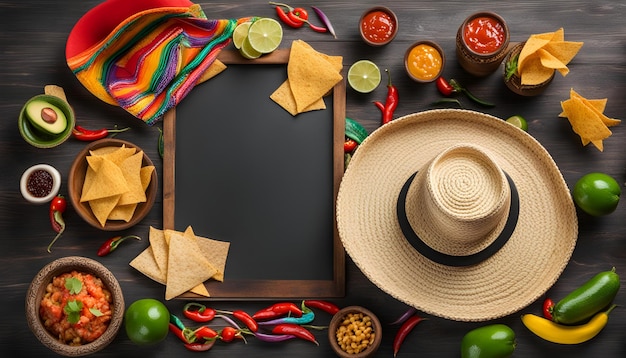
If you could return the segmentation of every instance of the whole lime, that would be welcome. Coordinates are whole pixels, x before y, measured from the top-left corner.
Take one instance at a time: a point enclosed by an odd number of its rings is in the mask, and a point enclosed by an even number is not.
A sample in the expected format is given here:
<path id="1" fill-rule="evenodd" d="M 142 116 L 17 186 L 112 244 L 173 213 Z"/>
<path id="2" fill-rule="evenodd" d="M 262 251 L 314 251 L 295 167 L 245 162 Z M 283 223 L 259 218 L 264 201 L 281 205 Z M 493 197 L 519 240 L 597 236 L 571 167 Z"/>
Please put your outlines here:
<path id="1" fill-rule="evenodd" d="M 140 299 L 134 302 L 126 309 L 125 316 L 125 329 L 128 336 L 132 342 L 143 345 L 156 343 L 164 339 L 168 335 L 169 327 L 170 313 L 166 306 L 161 302 L 155 299 L 147 298 L 145 299 Z"/>
<path id="2" fill-rule="evenodd" d="M 601 216 L 610 214 L 615 210 L 619 202 L 621 191 L 620 186 L 614 178 L 606 174 L 597 172 L 593 172 L 585 175 L 577 181 L 573 190 L 573 197 L 576 204 L 580 208 L 585 212 L 593 216 Z"/>

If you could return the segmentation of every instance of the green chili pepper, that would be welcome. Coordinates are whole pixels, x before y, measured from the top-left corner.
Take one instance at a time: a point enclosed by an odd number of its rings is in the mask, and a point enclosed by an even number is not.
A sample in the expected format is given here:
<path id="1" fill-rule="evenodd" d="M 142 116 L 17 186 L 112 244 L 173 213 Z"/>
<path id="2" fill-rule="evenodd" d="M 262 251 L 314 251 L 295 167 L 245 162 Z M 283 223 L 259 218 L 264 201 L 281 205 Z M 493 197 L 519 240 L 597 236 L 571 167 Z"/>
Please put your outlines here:
<path id="1" fill-rule="evenodd" d="M 462 86 L 459 82 L 453 79 L 450 79 L 449 84 L 454 88 L 454 92 L 461 92 L 465 94 L 469 99 L 483 106 L 488 107 L 493 107 L 496 105 L 494 104 L 480 99 L 474 95 L 468 90 Z"/>
<path id="2" fill-rule="evenodd" d="M 158 143 L 158 152 L 160 157 L 163 158 L 164 154 L 164 134 L 162 129 L 158 127 L 157 127 L 160 133 L 159 132 Z"/>

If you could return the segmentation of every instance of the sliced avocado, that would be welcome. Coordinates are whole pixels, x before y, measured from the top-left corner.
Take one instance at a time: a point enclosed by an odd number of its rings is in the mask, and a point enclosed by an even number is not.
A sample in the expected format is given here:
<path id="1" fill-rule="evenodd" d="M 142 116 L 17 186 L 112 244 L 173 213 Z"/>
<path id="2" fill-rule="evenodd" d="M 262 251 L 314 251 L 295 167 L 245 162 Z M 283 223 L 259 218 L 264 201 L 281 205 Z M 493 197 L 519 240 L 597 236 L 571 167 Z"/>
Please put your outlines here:
<path id="1" fill-rule="evenodd" d="M 26 105 L 26 115 L 30 122 L 37 128 L 47 133 L 54 134 L 58 134 L 64 131 L 67 126 L 67 119 L 63 111 L 56 106 L 42 100 L 33 100 Z"/>

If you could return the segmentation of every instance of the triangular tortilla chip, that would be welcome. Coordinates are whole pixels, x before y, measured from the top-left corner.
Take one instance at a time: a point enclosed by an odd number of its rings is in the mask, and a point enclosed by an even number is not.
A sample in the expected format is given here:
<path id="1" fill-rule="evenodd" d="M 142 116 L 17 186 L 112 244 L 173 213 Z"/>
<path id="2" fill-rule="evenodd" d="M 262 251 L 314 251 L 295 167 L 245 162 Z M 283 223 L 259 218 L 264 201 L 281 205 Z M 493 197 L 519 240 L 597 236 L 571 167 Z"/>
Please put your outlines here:
<path id="1" fill-rule="evenodd" d="M 581 99 L 577 98 L 571 98 L 568 100 L 561 102 L 562 110 L 565 112 L 574 132 L 580 136 L 583 141 L 587 140 L 592 143 L 601 151 L 603 151 L 603 147 L 602 140 L 608 138 L 612 133 L 608 128 L 591 108 L 584 105 Z"/>
<path id="2" fill-rule="evenodd" d="M 563 41 L 551 41 L 542 48 L 547 51 L 554 56 L 561 62 L 566 65 L 572 60 L 583 46 L 583 42 Z"/>
<path id="3" fill-rule="evenodd" d="M 198 80 L 197 83 L 199 84 L 204 82 L 214 77 L 218 74 L 224 71 L 227 67 L 224 63 L 217 59 L 215 59 L 213 63 L 209 66 Z"/>
<path id="4" fill-rule="evenodd" d="M 88 203 L 94 215 L 102 226 L 104 227 L 108 218 L 110 214 L 117 204 L 121 195 L 115 195 L 107 197 L 89 200 Z"/>
<path id="5" fill-rule="evenodd" d="M 164 231 L 155 228 L 150 225 L 149 232 L 149 241 L 152 248 L 153 254 L 158 267 L 165 276 L 167 274 L 168 262 L 168 246 L 165 239 Z"/>
<path id="6" fill-rule="evenodd" d="M 178 234 L 170 236 L 167 275 L 165 299 L 168 300 L 172 299 L 202 283 L 214 275 L 217 270 L 211 267 L 207 260 L 199 251 L 197 245 L 192 245 L 193 241 L 188 240 L 185 236 Z"/>
<path id="7" fill-rule="evenodd" d="M 159 283 L 164 284 L 166 283 L 166 275 L 162 272 L 157 263 L 154 257 L 153 252 L 152 246 L 149 246 L 133 259 L 129 264 L 129 265 L 153 280 Z"/>
<path id="8" fill-rule="evenodd" d="M 190 226 L 185 230 L 184 235 L 194 238 L 202 254 L 217 271 L 212 277 L 214 279 L 223 283 L 226 261 L 230 244 L 230 243 L 197 236 L 195 234 L 191 226 Z"/>
<path id="9" fill-rule="evenodd" d="M 604 109 L 606 105 L 607 99 L 589 100 L 578 94 L 574 89 L 570 89 L 570 98 L 577 98 L 581 100 L 583 104 L 592 109 L 592 111 L 596 113 L 600 118 L 605 125 L 609 127 L 620 124 L 622 120 L 610 118 L 603 114 Z"/>
<path id="10" fill-rule="evenodd" d="M 108 197 L 116 195 L 120 195 L 128 190 L 128 186 L 121 170 L 115 163 L 105 158 L 96 172 L 97 176 L 86 192 L 85 193 L 84 189 L 80 200 L 81 202 L 90 201 L 96 199 Z"/>
<path id="11" fill-rule="evenodd" d="M 291 50 L 287 67 L 288 76 L 298 111 L 302 111 L 323 96 L 335 86 L 343 77 L 329 63 L 320 53 L 303 44 L 302 40 L 296 40 L 292 42 Z"/>
<path id="12" fill-rule="evenodd" d="M 536 55 L 536 52 L 548 43 L 550 41 L 547 39 L 542 39 L 532 34 L 531 36 L 526 42 L 522 48 L 519 55 L 518 60 L 518 72 L 523 74 L 525 67 L 526 63 L 530 56 Z"/>
<path id="13" fill-rule="evenodd" d="M 557 70 L 564 76 L 570 71 L 567 66 L 549 52 L 544 49 L 540 49 L 538 52 L 541 64 L 544 67 Z"/>
<path id="14" fill-rule="evenodd" d="M 521 75 L 521 85 L 537 85 L 543 83 L 548 80 L 553 76 L 555 70 L 553 69 L 544 67 L 541 63 L 541 59 L 537 53 L 535 53 L 527 58 L 525 67 Z"/>
<path id="15" fill-rule="evenodd" d="M 271 99 L 283 108 L 293 116 L 296 116 L 297 114 L 315 110 L 321 110 L 326 108 L 325 102 L 321 96 L 317 101 L 313 102 L 310 106 L 299 112 L 288 80 L 286 80 L 274 92 L 270 95 L 270 99 Z"/>
<path id="16" fill-rule="evenodd" d="M 119 165 L 127 184 L 128 190 L 121 195 L 118 205 L 122 205 L 133 204 L 146 201 L 145 189 L 143 189 L 140 174 L 144 152 L 140 151 L 123 160 Z"/>

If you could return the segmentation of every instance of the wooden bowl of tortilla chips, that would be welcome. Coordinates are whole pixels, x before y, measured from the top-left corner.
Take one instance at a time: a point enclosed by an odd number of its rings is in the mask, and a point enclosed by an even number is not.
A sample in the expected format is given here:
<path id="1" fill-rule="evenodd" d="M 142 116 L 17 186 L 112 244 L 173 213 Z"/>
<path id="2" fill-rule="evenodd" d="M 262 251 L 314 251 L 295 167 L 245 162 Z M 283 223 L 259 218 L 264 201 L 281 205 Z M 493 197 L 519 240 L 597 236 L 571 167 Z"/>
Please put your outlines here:
<path id="1" fill-rule="evenodd" d="M 105 231 L 120 231 L 131 227 L 140 222 L 148 213 L 152 207 L 156 197 L 158 182 L 156 170 L 152 162 L 142 149 L 131 143 L 123 140 L 107 138 L 88 144 L 77 156 L 71 166 L 68 177 L 68 190 L 70 202 L 79 216 L 92 226 Z"/>

